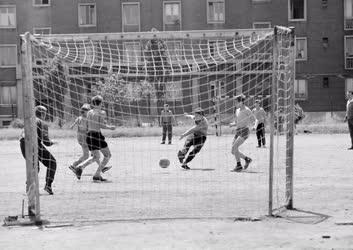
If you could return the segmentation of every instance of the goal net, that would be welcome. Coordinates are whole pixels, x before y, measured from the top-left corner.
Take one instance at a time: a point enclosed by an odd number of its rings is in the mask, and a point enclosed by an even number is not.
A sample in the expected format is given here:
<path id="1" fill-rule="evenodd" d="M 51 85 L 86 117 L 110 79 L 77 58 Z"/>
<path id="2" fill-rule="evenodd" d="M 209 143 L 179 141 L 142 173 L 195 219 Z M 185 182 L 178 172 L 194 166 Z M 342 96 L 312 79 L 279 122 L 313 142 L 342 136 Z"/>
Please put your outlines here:
<path id="1" fill-rule="evenodd" d="M 36 214 L 53 221 L 71 221 L 167 218 L 249 217 L 270 214 L 277 209 L 292 206 L 293 129 L 294 36 L 293 30 L 283 27 L 272 29 L 162 32 L 155 30 L 142 33 L 53 35 L 34 36 L 27 34 L 22 37 L 22 68 L 24 93 L 26 152 L 34 157 L 27 157 L 27 186 L 29 207 Z M 85 168 L 79 181 L 69 167 L 82 156 L 82 150 L 77 138 L 77 128 L 69 128 L 83 112 L 81 108 L 85 103 L 91 104 L 91 97 L 101 94 L 107 123 L 116 126 L 115 130 L 102 130 L 111 152 L 111 158 L 108 165 L 113 168 L 101 175 L 109 181 L 101 183 L 91 181 L 98 165 L 93 163 Z M 266 113 L 265 130 L 265 142 L 259 142 L 255 131 L 251 131 L 249 138 L 240 147 L 240 151 L 252 159 L 248 169 L 240 172 L 232 172 L 237 163 L 231 152 L 235 129 L 228 126 L 236 117 L 236 95 L 246 95 L 245 105 L 253 111 L 256 100 Z M 55 195 L 49 196 L 43 189 L 46 178 L 45 166 L 36 177 L 36 162 L 38 156 L 34 106 L 45 106 L 47 110 L 45 122 L 49 124 L 49 137 L 59 143 L 47 148 L 56 159 L 57 166 L 52 189 Z M 207 139 L 201 150 L 189 164 L 190 170 L 181 169 L 177 154 L 183 147 L 185 140 L 178 137 L 194 124 L 194 120 L 186 117 L 185 113 L 191 114 L 197 108 L 202 108 L 209 124 Z M 171 145 L 167 134 L 163 145 L 161 112 L 166 103 L 173 114 Z M 158 167 L 159 160 L 167 158 L 171 163 L 168 168 Z"/>

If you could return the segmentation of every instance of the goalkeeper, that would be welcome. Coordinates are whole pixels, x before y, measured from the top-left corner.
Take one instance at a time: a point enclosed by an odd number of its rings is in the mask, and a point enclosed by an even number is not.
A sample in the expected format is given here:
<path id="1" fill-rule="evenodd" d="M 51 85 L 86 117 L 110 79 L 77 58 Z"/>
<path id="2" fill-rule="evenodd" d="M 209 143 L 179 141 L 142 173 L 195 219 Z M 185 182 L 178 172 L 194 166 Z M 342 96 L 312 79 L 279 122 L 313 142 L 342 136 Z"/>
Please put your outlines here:
<path id="1" fill-rule="evenodd" d="M 195 125 L 185 132 L 180 136 L 180 140 L 187 136 L 189 136 L 185 142 L 183 149 L 178 152 L 178 158 L 181 164 L 182 168 L 187 170 L 190 169 L 187 164 L 195 157 L 197 153 L 199 153 L 203 146 L 207 138 L 208 122 L 204 115 L 204 113 L 202 109 L 199 108 L 194 111 L 194 115 L 190 115 L 186 114 L 187 117 L 194 119 Z M 187 157 L 186 156 L 191 146 L 193 146 L 193 150 L 189 153 Z"/>
<path id="2" fill-rule="evenodd" d="M 46 177 L 46 183 L 44 189 L 49 195 L 53 195 L 52 186 L 54 179 L 56 171 L 57 165 L 56 160 L 52 154 L 47 150 L 45 146 L 52 146 L 56 142 L 51 141 L 48 136 L 48 126 L 44 120 L 46 115 L 47 109 L 46 107 L 40 105 L 35 107 L 36 124 L 37 128 L 38 146 L 38 160 L 47 168 Z M 25 136 L 23 132 L 20 139 L 20 146 L 23 157 L 26 158 L 25 153 Z M 39 166 L 38 169 L 39 171 Z"/>

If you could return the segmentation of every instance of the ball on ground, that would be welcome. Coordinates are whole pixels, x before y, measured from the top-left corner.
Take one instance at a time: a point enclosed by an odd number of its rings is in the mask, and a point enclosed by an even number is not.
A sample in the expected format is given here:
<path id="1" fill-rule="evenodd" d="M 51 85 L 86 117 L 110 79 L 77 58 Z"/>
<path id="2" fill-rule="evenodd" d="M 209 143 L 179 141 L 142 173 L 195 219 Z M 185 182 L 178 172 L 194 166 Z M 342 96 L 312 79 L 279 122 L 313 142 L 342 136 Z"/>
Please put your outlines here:
<path id="1" fill-rule="evenodd" d="M 170 161 L 167 159 L 160 159 L 159 164 L 160 167 L 162 168 L 166 168 L 170 165 Z"/>

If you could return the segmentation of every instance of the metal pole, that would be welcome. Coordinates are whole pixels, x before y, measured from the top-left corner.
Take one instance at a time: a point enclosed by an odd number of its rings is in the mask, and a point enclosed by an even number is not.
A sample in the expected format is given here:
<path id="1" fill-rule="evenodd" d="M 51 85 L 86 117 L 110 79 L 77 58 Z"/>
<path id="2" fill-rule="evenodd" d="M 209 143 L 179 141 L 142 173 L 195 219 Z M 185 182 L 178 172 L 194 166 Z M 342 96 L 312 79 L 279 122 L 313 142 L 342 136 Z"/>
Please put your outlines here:
<path id="1" fill-rule="evenodd" d="M 41 221 L 40 216 L 40 203 L 39 196 L 38 173 L 38 147 L 37 132 L 36 119 L 34 113 L 34 104 L 33 87 L 32 64 L 32 53 L 31 46 L 30 35 L 28 32 L 21 37 L 21 52 L 22 80 L 23 94 L 24 122 L 25 144 L 26 166 L 26 188 L 28 199 L 28 212 L 31 220 L 33 220 L 37 223 Z"/>
<path id="2" fill-rule="evenodd" d="M 273 55 L 272 78 L 271 99 L 270 122 L 270 139 L 269 172 L 269 192 L 268 215 L 272 217 L 273 203 L 273 173 L 274 153 L 274 131 L 275 111 L 276 95 L 277 87 L 276 89 L 277 79 L 276 71 L 277 67 L 277 61 L 278 53 L 277 49 L 278 43 L 277 36 L 278 30 L 277 26 L 274 27 L 273 50 Z"/>
<path id="3" fill-rule="evenodd" d="M 289 35 L 290 42 L 289 59 L 290 59 L 289 66 L 289 78 L 287 82 L 289 85 L 286 92 L 288 93 L 287 99 L 289 103 L 289 108 L 287 125 L 290 127 L 287 130 L 287 141 L 286 139 L 287 144 L 286 149 L 287 149 L 286 158 L 286 203 L 285 205 L 287 209 L 293 209 L 293 180 L 294 146 L 294 95 L 295 95 L 294 91 L 295 69 L 295 31 L 294 27 L 291 27 L 291 31 Z"/>
<path id="4" fill-rule="evenodd" d="M 222 132 L 221 129 L 221 116 L 220 112 L 221 98 L 221 83 L 222 82 L 218 81 L 217 88 L 218 88 L 217 93 L 218 94 L 217 97 L 217 110 L 218 122 L 217 120 L 218 126 L 218 134 L 220 137 Z"/>

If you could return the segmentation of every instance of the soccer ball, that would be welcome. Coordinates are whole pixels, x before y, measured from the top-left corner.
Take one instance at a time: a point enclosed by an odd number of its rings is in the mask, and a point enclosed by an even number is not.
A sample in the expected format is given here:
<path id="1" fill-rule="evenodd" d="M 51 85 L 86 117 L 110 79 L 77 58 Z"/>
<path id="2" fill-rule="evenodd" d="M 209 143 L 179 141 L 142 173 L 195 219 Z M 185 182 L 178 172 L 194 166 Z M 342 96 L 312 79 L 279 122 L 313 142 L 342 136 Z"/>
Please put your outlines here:
<path id="1" fill-rule="evenodd" d="M 166 168 L 170 165 L 170 161 L 167 159 L 160 159 L 159 164 L 160 167 L 162 168 Z"/>

